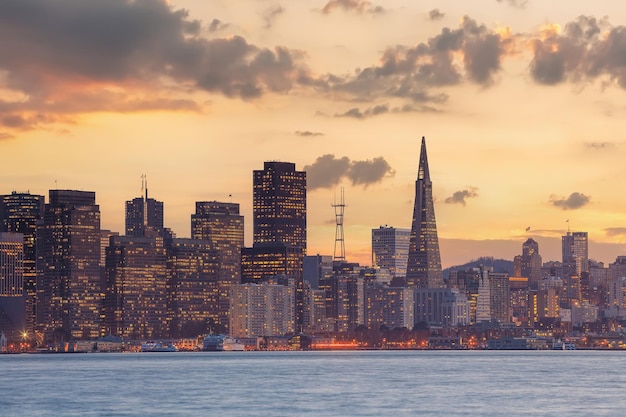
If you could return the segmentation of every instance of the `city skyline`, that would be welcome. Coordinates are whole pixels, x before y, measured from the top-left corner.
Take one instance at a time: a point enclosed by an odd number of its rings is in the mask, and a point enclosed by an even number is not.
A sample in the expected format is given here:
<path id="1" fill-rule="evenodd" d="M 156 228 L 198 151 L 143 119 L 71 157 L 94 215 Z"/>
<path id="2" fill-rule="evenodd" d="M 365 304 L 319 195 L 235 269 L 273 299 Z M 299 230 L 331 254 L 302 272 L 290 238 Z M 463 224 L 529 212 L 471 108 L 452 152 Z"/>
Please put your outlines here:
<path id="1" fill-rule="evenodd" d="M 0 175 L 2 194 L 25 190 L 44 196 L 52 189 L 96 191 L 103 229 L 124 231 L 124 202 L 140 195 L 140 175 L 148 174 L 151 197 L 164 202 L 164 224 L 181 237 L 191 236 L 189 219 L 198 200 L 239 203 L 245 220 L 246 247 L 252 245 L 252 173 L 263 161 L 290 161 L 307 173 L 307 254 L 331 254 L 335 230 L 333 203 L 340 187 L 345 187 L 345 239 L 347 260 L 369 264 L 372 229 L 382 225 L 410 228 L 418 139 L 427 136 L 442 264 L 447 268 L 487 254 L 512 260 L 528 237 L 538 241 L 544 261 L 560 259 L 560 240 L 568 228 L 589 232 L 589 257 L 608 263 L 626 252 L 626 197 L 615 191 L 625 174 L 621 164 L 625 150 L 620 128 L 626 67 L 623 63 L 626 8 L 614 1 L 583 2 L 485 1 L 480 9 L 450 1 L 403 2 L 321 0 L 292 3 L 260 1 L 228 2 L 175 1 L 84 3 L 66 0 L 55 3 L 12 1 L 0 4 L 0 43 L 8 53 L 0 65 L 0 147 L 6 167 Z"/>

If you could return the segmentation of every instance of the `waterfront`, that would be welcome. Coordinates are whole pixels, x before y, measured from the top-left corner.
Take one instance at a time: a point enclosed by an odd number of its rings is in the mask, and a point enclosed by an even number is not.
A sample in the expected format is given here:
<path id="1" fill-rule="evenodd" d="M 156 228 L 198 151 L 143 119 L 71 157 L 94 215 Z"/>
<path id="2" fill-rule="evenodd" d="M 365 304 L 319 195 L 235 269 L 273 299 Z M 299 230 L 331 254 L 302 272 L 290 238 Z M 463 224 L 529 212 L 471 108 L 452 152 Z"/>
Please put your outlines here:
<path id="1" fill-rule="evenodd" d="M 143 416 L 147 415 L 188 416 L 212 415 L 231 416 L 435 416 L 607 415 L 621 415 L 626 404 L 623 394 L 626 383 L 624 352 L 608 351 L 347 351 L 343 352 L 231 352 L 91 354 L 0 355 L 0 415 L 5 416 Z"/>

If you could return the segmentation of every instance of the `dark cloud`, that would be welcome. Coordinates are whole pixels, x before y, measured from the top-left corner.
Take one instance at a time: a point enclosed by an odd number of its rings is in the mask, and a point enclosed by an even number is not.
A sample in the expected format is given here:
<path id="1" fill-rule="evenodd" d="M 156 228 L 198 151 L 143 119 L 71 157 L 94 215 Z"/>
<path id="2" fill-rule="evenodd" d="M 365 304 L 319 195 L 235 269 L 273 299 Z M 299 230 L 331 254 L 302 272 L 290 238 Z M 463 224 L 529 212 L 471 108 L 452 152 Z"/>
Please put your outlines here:
<path id="1" fill-rule="evenodd" d="M 431 10 L 428 14 L 429 20 L 434 21 L 441 20 L 446 15 L 439 10 L 438 8 Z"/>
<path id="2" fill-rule="evenodd" d="M 385 12 L 385 9 L 383 7 L 374 5 L 370 2 L 365 0 L 331 0 L 323 7 L 322 12 L 324 14 L 329 14 L 338 9 L 342 9 L 346 11 L 352 11 L 361 14 L 367 13 L 370 14 L 380 14 Z"/>
<path id="3" fill-rule="evenodd" d="M 518 8 L 523 9 L 527 6 L 529 1 L 527 0 L 496 0 L 497 2 L 502 3 L 507 3 L 512 6 Z"/>
<path id="4" fill-rule="evenodd" d="M 283 7 L 279 5 L 274 5 L 267 9 L 263 14 L 263 19 L 265 23 L 264 28 L 268 29 L 272 27 L 276 18 L 280 15 L 285 11 Z"/>
<path id="5" fill-rule="evenodd" d="M 431 92 L 433 88 L 455 85 L 467 80 L 485 86 L 493 83 L 495 74 L 500 71 L 502 58 L 506 55 L 512 41 L 508 36 L 491 30 L 466 16 L 458 29 L 443 28 L 439 34 L 413 47 L 399 46 L 390 47 L 383 52 L 379 65 L 357 70 L 354 75 L 345 77 L 327 76 L 324 81 L 333 91 L 347 94 L 352 98 L 370 100 L 379 97 L 399 98 L 421 103 L 444 103 L 448 98 L 447 94 Z M 458 65 L 456 57 L 463 56 L 462 66 Z"/>
<path id="6" fill-rule="evenodd" d="M 621 236 L 626 235 L 626 227 L 613 227 L 611 228 L 605 228 L 604 230 L 607 236 Z"/>
<path id="7" fill-rule="evenodd" d="M 295 134 L 299 136 L 309 137 L 312 136 L 323 136 L 324 134 L 320 132 L 308 131 L 296 131 Z"/>
<path id="8" fill-rule="evenodd" d="M 307 188 L 311 190 L 319 188 L 329 188 L 339 183 L 344 176 L 346 176 L 350 168 L 351 163 L 349 157 L 344 157 L 337 159 L 333 154 L 327 154 L 317 158 L 313 164 L 304 166 L 303 170 L 307 172 Z"/>
<path id="9" fill-rule="evenodd" d="M 575 20 L 566 24 L 562 33 L 555 25 L 544 28 L 539 37 L 532 40 L 533 56 L 530 66 L 531 74 L 535 81 L 542 84 L 553 85 L 567 81 L 579 82 L 600 79 L 605 82 L 614 83 L 626 89 L 626 31 L 626 26 L 611 27 L 606 18 L 602 19 L 586 16 L 580 16 Z"/>
<path id="10" fill-rule="evenodd" d="M 445 198 L 444 202 L 448 204 L 460 204 L 464 206 L 466 205 L 466 199 L 470 198 L 474 198 L 478 197 L 477 188 L 475 187 L 469 187 L 466 189 L 454 192 L 452 196 Z"/>
<path id="11" fill-rule="evenodd" d="M 562 208 L 564 210 L 571 210 L 580 208 L 586 205 L 590 202 L 590 197 L 578 192 L 572 192 L 568 198 L 561 197 L 561 198 L 554 196 L 554 195 L 550 197 L 550 202 L 556 207 Z"/>
<path id="12" fill-rule="evenodd" d="M 363 185 L 366 187 L 371 184 L 379 182 L 386 176 L 391 176 L 395 175 L 395 172 L 383 157 L 378 157 L 371 160 L 357 161 L 353 161 L 349 171 L 348 171 L 347 176 L 352 182 L 353 185 Z"/>
<path id="13" fill-rule="evenodd" d="M 209 32 L 213 33 L 216 32 L 224 30 L 229 27 L 229 23 L 224 23 L 218 19 L 213 19 L 209 25 L 208 28 Z"/>
<path id="14" fill-rule="evenodd" d="M 165 108 L 197 109 L 189 100 L 178 101 L 169 97 L 198 89 L 234 98 L 253 99 L 269 92 L 285 93 L 298 84 L 311 85 L 313 80 L 304 64 L 304 53 L 279 46 L 272 49 L 258 47 L 237 36 L 225 39 L 206 39 L 201 36 L 201 22 L 191 19 L 186 10 L 175 10 L 164 0 L 112 0 L 104 2 L 87 2 L 80 0 L 41 1 L 37 0 L 2 0 L 0 5 L 0 70 L 6 74 L 3 87 L 30 97 L 26 102 L 1 102 L 4 114 L 21 113 L 24 120 L 32 120 L 47 108 L 68 107 L 67 98 L 75 95 L 90 96 L 91 111 L 139 111 L 161 105 Z M 126 97 L 119 106 L 109 103 L 114 90 L 120 98 Z M 212 21 L 208 30 L 220 28 L 221 22 Z M 154 91 L 160 91 L 161 97 L 154 97 Z M 98 103 L 98 97 L 103 97 L 103 102 Z"/>
<path id="15" fill-rule="evenodd" d="M 361 185 L 366 186 L 382 181 L 385 176 L 393 176 L 395 172 L 383 157 L 374 158 L 373 160 L 351 161 L 348 157 L 337 158 L 331 154 L 327 154 L 317 158 L 313 164 L 305 166 L 304 169 L 307 173 L 307 187 L 311 190 L 319 188 L 329 188 L 338 184 L 343 178 L 347 178 L 351 181 L 353 185 Z"/>

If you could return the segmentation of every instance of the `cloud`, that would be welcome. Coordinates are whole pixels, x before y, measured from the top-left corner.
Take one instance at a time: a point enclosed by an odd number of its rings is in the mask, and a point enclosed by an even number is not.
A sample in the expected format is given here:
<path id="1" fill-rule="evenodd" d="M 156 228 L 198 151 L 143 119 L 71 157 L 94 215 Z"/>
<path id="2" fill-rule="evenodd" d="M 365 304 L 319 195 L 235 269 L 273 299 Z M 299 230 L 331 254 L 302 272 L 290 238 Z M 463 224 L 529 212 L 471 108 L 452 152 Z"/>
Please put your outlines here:
<path id="1" fill-rule="evenodd" d="M 352 11 L 361 14 L 367 13 L 370 14 L 380 14 L 385 12 L 385 9 L 383 7 L 374 5 L 370 2 L 365 0 L 331 0 L 323 7 L 322 12 L 324 14 L 329 14 L 333 12 L 338 9 L 342 9 L 345 11 Z"/>
<path id="2" fill-rule="evenodd" d="M 395 172 L 383 157 L 378 157 L 371 160 L 352 161 L 347 157 L 336 158 L 334 154 L 327 154 L 317 158 L 313 164 L 305 166 L 303 170 L 307 172 L 307 186 L 309 190 L 321 188 L 330 188 L 340 183 L 343 178 L 349 179 L 353 185 L 360 185 L 367 186 L 381 181 L 387 176 L 394 176 Z"/>
<path id="3" fill-rule="evenodd" d="M 452 196 L 445 198 L 444 202 L 448 204 L 460 204 L 464 206 L 466 205 L 466 199 L 470 198 L 474 198 L 478 197 L 477 188 L 475 187 L 469 187 L 466 189 L 454 192 Z"/>
<path id="4" fill-rule="evenodd" d="M 514 7 L 521 8 L 519 9 L 523 9 L 527 6 L 529 1 L 527 0 L 495 0 L 500 3 L 501 3 L 505 2 Z"/>
<path id="5" fill-rule="evenodd" d="M 8 133 L 4 132 L 0 132 L 0 141 L 2 140 L 6 140 L 14 138 L 14 136 Z"/>
<path id="6" fill-rule="evenodd" d="M 434 21 L 440 20 L 444 18 L 445 14 L 446 13 L 442 13 L 439 9 L 435 8 L 437 9 L 433 9 L 428 12 L 428 16 L 429 20 Z"/>
<path id="7" fill-rule="evenodd" d="M 265 23 L 264 28 L 268 29 L 272 27 L 276 18 L 280 15 L 285 11 L 283 7 L 279 5 L 274 5 L 267 9 L 263 14 L 263 19 Z"/>
<path id="8" fill-rule="evenodd" d="M 209 25 L 207 30 L 211 33 L 212 33 L 224 30 L 229 27 L 229 23 L 224 23 L 218 19 L 213 19 Z"/>
<path id="9" fill-rule="evenodd" d="M 612 142 L 587 142 L 589 143 L 585 143 L 585 146 L 590 149 L 595 150 L 599 150 L 615 148 L 616 144 Z"/>
<path id="10" fill-rule="evenodd" d="M 611 83 L 616 84 L 622 88 L 626 88 L 626 62 L 623 58 L 626 54 L 626 26 L 611 26 L 606 18 L 598 19 L 588 16 L 580 16 L 575 20 L 566 24 L 563 31 L 558 25 L 548 25 L 544 27 L 538 37 L 531 40 L 533 55 L 530 65 L 531 77 L 538 83 L 548 85 L 555 85 L 566 81 L 579 82 L 590 82 L 596 80 L 602 80 L 604 84 Z"/>
<path id="11" fill-rule="evenodd" d="M 420 105 L 418 106 L 410 104 L 406 104 L 401 106 L 392 108 L 387 104 L 383 104 L 382 105 L 378 105 L 366 109 L 362 111 L 358 108 L 351 108 L 343 113 L 334 114 L 334 117 L 345 117 L 358 119 L 360 120 L 379 115 L 389 113 L 407 113 L 412 112 L 435 113 L 440 112 L 439 108 L 425 105 Z"/>
<path id="12" fill-rule="evenodd" d="M 383 157 L 377 157 L 372 160 L 358 161 L 353 161 L 349 171 L 348 171 L 347 176 L 352 182 L 353 185 L 363 185 L 367 187 L 368 185 L 379 182 L 386 176 L 391 176 L 395 175 L 395 172 Z"/>
<path id="13" fill-rule="evenodd" d="M 559 207 L 565 210 L 571 210 L 580 208 L 586 205 L 590 202 L 590 197 L 578 192 L 572 192 L 569 197 L 565 198 L 563 197 L 559 198 L 553 195 L 550 197 L 550 201 L 555 207 Z"/>
<path id="14" fill-rule="evenodd" d="M 3 114 L 18 115 L 25 121 L 35 121 L 41 113 L 52 121 L 57 119 L 49 113 L 61 113 L 61 108 L 70 106 L 68 99 L 76 96 L 89 97 L 89 111 L 142 111 L 159 108 L 196 111 L 199 106 L 191 103 L 193 98 L 180 99 L 182 94 L 199 90 L 232 98 L 248 100 L 260 97 L 267 93 L 286 93 L 297 85 L 310 85 L 314 82 L 306 66 L 304 53 L 281 46 L 269 49 L 250 44 L 242 36 L 214 39 L 202 38 L 202 22 L 190 18 L 186 10 L 175 10 L 165 0 L 139 1 L 117 0 L 102 2 L 86 2 L 79 0 L 59 0 L 52 2 L 29 0 L 5 0 L 0 3 L 0 72 L 4 73 L 0 88 L 15 92 L 27 100 L 12 102 L 0 101 Z M 208 29 L 220 29 L 221 22 L 212 21 Z M 121 101 L 112 105 L 112 96 Z M 38 127 L 46 121 L 38 121 Z"/>
<path id="15" fill-rule="evenodd" d="M 351 76 L 327 76 L 324 80 L 326 84 L 334 93 L 345 94 L 351 99 L 368 100 L 383 97 L 408 100 L 415 103 L 443 104 L 449 97 L 444 93 L 431 91 L 436 88 L 456 85 L 466 80 L 483 86 L 490 86 L 495 80 L 495 76 L 501 69 L 501 61 L 514 47 L 514 36 L 507 30 L 494 31 L 465 16 L 457 29 L 443 28 L 439 34 L 412 47 L 398 45 L 387 48 L 382 54 L 379 65 L 359 69 Z"/>
<path id="16" fill-rule="evenodd" d="M 323 136 L 324 134 L 320 132 L 308 131 L 296 131 L 295 134 L 299 136 L 309 137 L 312 136 Z"/>
<path id="17" fill-rule="evenodd" d="M 604 230 L 607 236 L 621 236 L 626 235 L 626 227 L 613 227 L 611 228 L 605 228 Z"/>

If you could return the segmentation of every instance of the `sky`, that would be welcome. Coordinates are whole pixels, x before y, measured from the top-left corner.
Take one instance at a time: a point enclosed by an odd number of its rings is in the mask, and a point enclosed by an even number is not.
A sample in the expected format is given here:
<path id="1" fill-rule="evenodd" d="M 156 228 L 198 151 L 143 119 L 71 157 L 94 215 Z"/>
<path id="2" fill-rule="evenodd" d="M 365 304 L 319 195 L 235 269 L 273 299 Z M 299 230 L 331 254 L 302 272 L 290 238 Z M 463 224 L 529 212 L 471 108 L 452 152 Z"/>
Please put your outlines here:
<path id="1" fill-rule="evenodd" d="M 455 265 L 483 256 L 512 259 L 530 236 L 538 241 L 543 260 L 560 260 L 560 237 L 568 230 L 589 232 L 591 258 L 608 263 L 626 252 L 626 193 L 621 192 L 626 176 L 626 99 L 626 4 L 617 1 L 459 0 L 418 1 L 400 0 L 135 0 L 0 0 L 0 195 L 20 190 L 45 195 L 54 188 L 95 191 L 103 228 L 124 232 L 124 202 L 141 195 L 141 175 L 146 174 L 150 196 L 165 203 L 165 224 L 180 237 L 188 237 L 196 200 L 239 202 L 246 225 L 246 245 L 252 244 L 252 171 L 262 169 L 264 161 L 294 162 L 298 170 L 307 170 L 308 252 L 332 255 L 335 235 L 335 204 L 343 186 L 345 197 L 344 231 L 347 260 L 370 264 L 371 229 L 382 225 L 410 228 L 421 136 L 426 137 L 443 267 Z"/>

